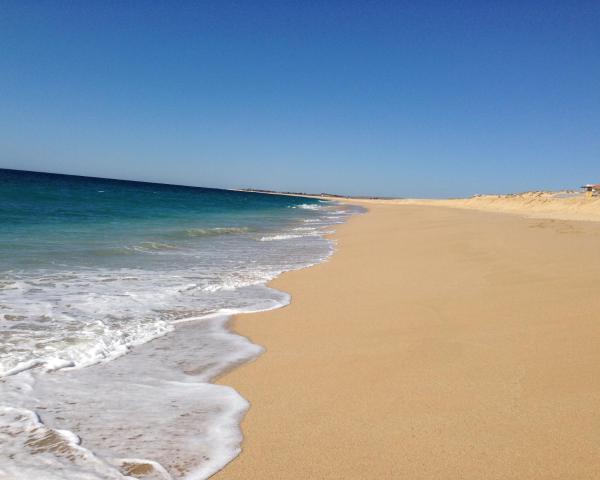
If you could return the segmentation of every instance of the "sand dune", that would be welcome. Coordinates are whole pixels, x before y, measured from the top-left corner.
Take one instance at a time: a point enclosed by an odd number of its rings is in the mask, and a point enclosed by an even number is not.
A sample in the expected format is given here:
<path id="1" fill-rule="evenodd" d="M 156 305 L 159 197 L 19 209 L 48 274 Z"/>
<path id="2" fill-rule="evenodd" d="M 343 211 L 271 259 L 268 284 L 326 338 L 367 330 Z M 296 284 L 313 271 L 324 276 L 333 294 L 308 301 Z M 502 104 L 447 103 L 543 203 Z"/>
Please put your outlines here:
<path id="1" fill-rule="evenodd" d="M 538 218 L 550 218 L 568 220 L 600 221 L 600 197 L 587 198 L 583 193 L 572 191 L 548 192 L 537 191 L 514 194 L 498 195 L 477 195 L 471 198 L 457 199 L 409 199 L 387 200 L 352 200 L 366 204 L 383 204 L 428 205 L 475 209 L 479 210 L 518 214 Z"/>

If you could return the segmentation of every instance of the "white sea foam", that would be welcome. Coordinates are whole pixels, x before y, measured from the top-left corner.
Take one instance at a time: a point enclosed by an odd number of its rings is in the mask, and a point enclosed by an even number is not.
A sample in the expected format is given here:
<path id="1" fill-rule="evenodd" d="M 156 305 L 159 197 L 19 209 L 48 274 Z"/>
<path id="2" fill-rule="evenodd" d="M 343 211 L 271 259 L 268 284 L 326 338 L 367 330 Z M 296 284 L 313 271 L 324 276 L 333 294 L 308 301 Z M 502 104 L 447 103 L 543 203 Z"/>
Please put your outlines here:
<path id="1" fill-rule="evenodd" d="M 213 228 L 192 228 L 185 230 L 185 234 L 191 237 L 198 237 L 213 236 L 246 233 L 251 230 L 247 227 L 215 227 Z"/>
<path id="2" fill-rule="evenodd" d="M 337 223 L 326 218 L 330 204 L 320 204 L 323 210 L 300 207 L 319 217 L 301 218 L 287 229 L 258 237 L 248 229 L 192 229 L 173 236 L 202 242 L 201 249 L 150 240 L 137 246 L 142 249 L 128 258 L 148 254 L 159 261 L 155 270 L 128 268 L 86 268 L 36 273 L 10 272 L 0 281 L 0 325 L 10 338 L 0 350 L 0 439 L 11 446 L 0 450 L 0 477 L 81 480 L 124 479 L 130 465 L 143 465 L 152 472 L 144 479 L 159 480 L 184 477 L 189 480 L 206 479 L 239 453 L 241 440 L 239 423 L 249 404 L 232 388 L 208 383 L 223 371 L 260 354 L 262 348 L 226 330 L 228 314 L 277 308 L 289 302 L 289 295 L 267 288 L 265 284 L 285 270 L 302 268 L 326 259 L 332 251 L 332 242 L 322 239 L 323 227 Z"/>
<path id="3" fill-rule="evenodd" d="M 68 431 L 52 429 L 45 426 L 33 411 L 23 408 L 0 406 L 0 441 L 2 448 L 0 455 L 0 477 L 10 479 L 77 480 L 122 480 L 126 478 L 116 467 L 95 456 L 92 452 L 80 446 L 80 438 Z"/>
<path id="4" fill-rule="evenodd" d="M 287 233 L 272 235 L 263 236 L 259 240 L 263 242 L 268 241 L 288 240 L 295 239 L 318 236 L 328 233 L 331 233 L 331 231 L 319 230 L 315 228 L 310 228 L 298 227 L 300 228 L 295 228 L 291 231 L 298 233 Z"/>
<path id="5" fill-rule="evenodd" d="M 268 241 L 287 240 L 297 238 L 301 238 L 305 235 L 293 234 L 280 234 L 276 235 L 264 236 L 260 238 L 260 241 Z"/>
<path id="6" fill-rule="evenodd" d="M 130 354 L 107 364 L 71 371 L 59 371 L 49 376 L 28 372 L 8 378 L 2 385 L 2 397 L 18 407 L 21 424 L 6 416 L 0 418 L 3 426 L 0 431 L 12 435 L 14 450 L 0 451 L 0 463 L 17 472 L 28 471 L 35 478 L 46 478 L 41 473 L 45 467 L 58 474 L 57 478 L 78 479 L 123 478 L 123 466 L 137 457 L 136 463 L 152 464 L 155 479 L 172 478 L 164 474 L 168 471 L 187 470 L 189 479 L 204 479 L 220 469 L 240 451 L 241 433 L 238 425 L 249 404 L 231 387 L 207 383 L 225 369 L 257 356 L 263 349 L 226 329 L 227 316 L 216 314 L 180 322 L 172 334 L 133 350 Z M 271 301 L 263 303 L 265 308 L 275 308 L 289 302 L 289 295 L 261 287 L 271 295 Z M 49 437 L 55 444 L 58 423 L 63 431 L 58 448 L 41 449 Z M 33 456 L 27 445 L 38 445 L 42 457 Z M 85 449 L 78 447 L 80 437 L 85 439 Z M 42 418 L 33 415 L 33 410 L 40 410 Z M 85 476 L 88 469 L 95 476 Z"/>
<path id="7" fill-rule="evenodd" d="M 323 206 L 318 204 L 301 204 L 296 206 L 290 207 L 292 208 L 296 208 L 308 210 L 319 210 L 323 208 Z"/>

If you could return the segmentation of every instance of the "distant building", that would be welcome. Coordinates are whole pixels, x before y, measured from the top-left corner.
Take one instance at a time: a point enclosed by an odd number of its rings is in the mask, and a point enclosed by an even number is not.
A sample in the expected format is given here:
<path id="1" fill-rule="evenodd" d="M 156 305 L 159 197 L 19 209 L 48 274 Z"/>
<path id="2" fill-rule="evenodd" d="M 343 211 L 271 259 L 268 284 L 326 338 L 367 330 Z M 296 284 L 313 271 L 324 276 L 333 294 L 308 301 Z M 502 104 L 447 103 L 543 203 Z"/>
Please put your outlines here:
<path id="1" fill-rule="evenodd" d="M 586 194 L 587 197 L 598 196 L 600 196 L 600 184 L 587 184 L 582 187 L 582 188 Z"/>

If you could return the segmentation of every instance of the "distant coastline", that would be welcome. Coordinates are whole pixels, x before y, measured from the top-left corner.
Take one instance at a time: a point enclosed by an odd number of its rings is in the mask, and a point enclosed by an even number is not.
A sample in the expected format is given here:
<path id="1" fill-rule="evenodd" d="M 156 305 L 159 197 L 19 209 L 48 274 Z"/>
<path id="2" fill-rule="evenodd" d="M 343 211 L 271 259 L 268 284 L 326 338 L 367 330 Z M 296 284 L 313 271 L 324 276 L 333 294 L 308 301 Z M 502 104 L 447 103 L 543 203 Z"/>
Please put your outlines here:
<path id="1" fill-rule="evenodd" d="M 281 195 L 305 197 L 309 198 L 338 199 L 343 199 L 350 200 L 354 199 L 361 200 L 400 200 L 404 198 L 400 197 L 376 196 L 347 195 L 337 194 L 323 192 L 321 193 L 308 193 L 304 192 L 282 191 L 248 188 L 233 189 L 239 191 L 249 193 L 256 193 L 276 195 Z"/>

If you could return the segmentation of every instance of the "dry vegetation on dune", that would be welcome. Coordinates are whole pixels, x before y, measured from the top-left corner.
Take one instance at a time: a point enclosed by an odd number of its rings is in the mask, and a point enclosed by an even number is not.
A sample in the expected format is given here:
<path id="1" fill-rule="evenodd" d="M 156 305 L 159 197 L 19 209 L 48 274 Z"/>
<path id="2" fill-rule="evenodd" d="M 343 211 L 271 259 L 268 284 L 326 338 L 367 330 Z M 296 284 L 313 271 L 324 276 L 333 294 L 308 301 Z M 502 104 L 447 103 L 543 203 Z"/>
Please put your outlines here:
<path id="1" fill-rule="evenodd" d="M 588 197 L 579 191 L 566 190 L 557 192 L 539 191 L 498 195 L 476 195 L 470 198 L 444 199 L 408 199 L 386 200 L 359 200 L 359 202 L 368 203 L 384 204 L 388 203 L 414 205 L 428 205 L 463 208 L 519 214 L 532 217 L 568 220 L 600 221 L 600 196 Z"/>

